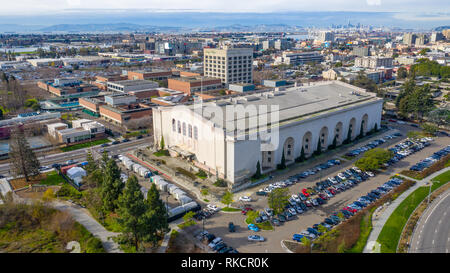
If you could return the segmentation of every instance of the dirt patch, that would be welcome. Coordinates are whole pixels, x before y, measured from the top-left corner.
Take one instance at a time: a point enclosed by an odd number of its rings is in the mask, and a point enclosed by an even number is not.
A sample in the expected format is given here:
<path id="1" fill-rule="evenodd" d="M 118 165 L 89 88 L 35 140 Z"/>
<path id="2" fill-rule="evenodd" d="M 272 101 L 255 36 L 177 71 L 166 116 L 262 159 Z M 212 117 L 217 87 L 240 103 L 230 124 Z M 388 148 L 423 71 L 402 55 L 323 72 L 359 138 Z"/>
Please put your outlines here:
<path id="1" fill-rule="evenodd" d="M 33 199 L 41 199 L 44 193 L 47 189 L 51 189 L 54 191 L 52 192 L 57 192 L 60 188 L 60 186 L 49 186 L 47 187 L 36 187 L 29 190 L 28 189 L 16 192 L 17 195 L 22 198 Z"/>
<path id="2" fill-rule="evenodd" d="M 46 178 L 46 174 L 39 174 L 39 175 L 32 177 L 31 177 L 29 182 L 26 182 L 25 178 L 21 178 L 13 179 L 9 181 L 11 186 L 13 189 L 14 190 L 29 186 L 30 185 L 36 184 L 40 183 L 40 181 Z"/>
<path id="3" fill-rule="evenodd" d="M 195 245 L 193 241 L 192 240 L 191 236 L 188 235 L 184 232 L 180 231 L 178 232 L 172 233 L 168 246 L 166 253 L 205 253 L 205 251 L 199 247 Z"/>

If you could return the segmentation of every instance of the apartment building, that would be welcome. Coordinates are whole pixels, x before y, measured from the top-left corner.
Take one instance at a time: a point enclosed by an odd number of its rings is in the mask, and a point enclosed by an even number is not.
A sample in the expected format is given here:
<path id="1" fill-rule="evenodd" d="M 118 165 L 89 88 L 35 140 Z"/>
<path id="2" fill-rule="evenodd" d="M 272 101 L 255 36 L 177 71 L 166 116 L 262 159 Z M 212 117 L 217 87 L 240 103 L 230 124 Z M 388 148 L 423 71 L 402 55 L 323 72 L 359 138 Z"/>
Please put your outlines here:
<path id="1" fill-rule="evenodd" d="M 168 70 L 154 69 L 150 70 L 143 70 L 131 71 L 127 71 L 128 80 L 166 80 L 171 77 L 172 77 L 172 71 Z"/>
<path id="2" fill-rule="evenodd" d="M 99 106 L 99 112 L 101 117 L 108 121 L 115 123 L 119 125 L 126 125 L 126 123 L 134 119 L 138 119 L 146 117 L 151 117 L 152 113 L 152 107 L 147 104 L 138 102 L 136 96 L 128 94 L 117 94 L 115 95 L 105 96 L 105 104 Z"/>
<path id="3" fill-rule="evenodd" d="M 137 79 L 139 80 L 128 80 L 113 82 L 108 82 L 107 87 L 108 85 L 108 91 L 126 93 L 132 91 L 146 90 L 158 88 L 159 84 L 156 82 L 151 81 L 147 80 Z"/>
<path id="4" fill-rule="evenodd" d="M 168 79 L 168 88 L 175 90 L 180 91 L 189 95 L 189 96 L 196 92 L 213 90 L 222 89 L 222 83 L 221 79 L 209 77 L 181 77 L 179 78 Z"/>
<path id="5" fill-rule="evenodd" d="M 72 97 L 76 97 L 88 95 L 92 95 L 96 94 L 100 91 L 98 87 L 94 85 L 85 83 L 78 79 L 68 78 L 70 79 L 62 79 L 46 80 L 48 81 L 43 80 L 37 82 L 37 86 L 59 97 L 64 97 L 68 96 Z"/>
<path id="6" fill-rule="evenodd" d="M 223 83 L 227 85 L 231 83 L 253 83 L 253 77 L 252 65 L 253 61 L 253 48 L 235 48 L 228 46 L 224 46 L 221 48 L 204 48 L 204 75 L 208 77 L 220 78 Z"/>
<path id="7" fill-rule="evenodd" d="M 375 69 L 379 67 L 392 67 L 392 65 L 393 59 L 389 57 L 357 57 L 355 60 L 355 67 L 361 67 Z"/>
<path id="8" fill-rule="evenodd" d="M 405 33 L 403 36 L 403 44 L 405 44 L 411 46 L 415 44 L 416 42 L 417 35 L 413 33 Z"/>
<path id="9" fill-rule="evenodd" d="M 282 56 L 276 58 L 275 60 L 275 64 L 280 64 L 293 65 L 293 66 L 305 64 L 311 62 L 322 62 L 324 57 L 320 54 L 317 52 L 297 52 L 285 51 L 287 52 L 283 52 Z"/>

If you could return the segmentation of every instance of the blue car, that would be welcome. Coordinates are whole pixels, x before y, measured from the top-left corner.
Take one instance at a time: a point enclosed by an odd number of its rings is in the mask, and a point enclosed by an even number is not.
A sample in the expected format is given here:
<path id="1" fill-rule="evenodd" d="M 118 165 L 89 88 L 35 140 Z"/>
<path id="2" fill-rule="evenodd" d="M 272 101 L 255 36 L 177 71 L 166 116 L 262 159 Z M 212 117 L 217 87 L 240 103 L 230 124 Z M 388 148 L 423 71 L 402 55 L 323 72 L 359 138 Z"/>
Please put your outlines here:
<path id="1" fill-rule="evenodd" d="M 305 236 L 300 234 L 294 234 L 292 239 L 295 241 L 300 242 L 301 242 L 302 238 L 306 237 Z"/>
<path id="2" fill-rule="evenodd" d="M 253 231 L 258 232 L 259 230 L 259 228 L 254 224 L 249 224 L 248 227 L 248 229 Z"/>

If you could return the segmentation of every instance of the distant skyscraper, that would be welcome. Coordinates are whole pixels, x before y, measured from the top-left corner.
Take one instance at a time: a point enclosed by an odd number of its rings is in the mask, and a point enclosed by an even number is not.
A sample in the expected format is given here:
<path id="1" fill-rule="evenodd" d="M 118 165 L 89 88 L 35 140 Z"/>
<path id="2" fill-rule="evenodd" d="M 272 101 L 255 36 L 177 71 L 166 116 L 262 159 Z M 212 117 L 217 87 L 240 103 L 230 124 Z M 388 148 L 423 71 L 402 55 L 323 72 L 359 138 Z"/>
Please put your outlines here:
<path id="1" fill-rule="evenodd" d="M 417 37 L 415 41 L 415 45 L 422 46 L 420 45 L 424 45 L 428 43 L 428 36 L 424 34 L 420 34 L 418 35 L 417 36 Z"/>
<path id="2" fill-rule="evenodd" d="M 417 38 L 416 34 L 412 33 L 405 33 L 403 36 L 403 44 L 410 45 L 408 46 L 414 45 L 416 41 L 416 36 Z"/>
<path id="3" fill-rule="evenodd" d="M 431 36 L 431 42 L 434 43 L 441 40 L 444 40 L 445 38 L 442 32 L 433 32 Z"/>
<path id="4" fill-rule="evenodd" d="M 369 56 L 370 54 L 370 48 L 368 47 L 354 47 L 352 51 L 352 55 L 358 56 L 360 57 Z"/>
<path id="5" fill-rule="evenodd" d="M 317 41 L 324 42 L 333 42 L 334 40 L 334 33 L 330 31 L 322 31 L 318 33 Z"/>

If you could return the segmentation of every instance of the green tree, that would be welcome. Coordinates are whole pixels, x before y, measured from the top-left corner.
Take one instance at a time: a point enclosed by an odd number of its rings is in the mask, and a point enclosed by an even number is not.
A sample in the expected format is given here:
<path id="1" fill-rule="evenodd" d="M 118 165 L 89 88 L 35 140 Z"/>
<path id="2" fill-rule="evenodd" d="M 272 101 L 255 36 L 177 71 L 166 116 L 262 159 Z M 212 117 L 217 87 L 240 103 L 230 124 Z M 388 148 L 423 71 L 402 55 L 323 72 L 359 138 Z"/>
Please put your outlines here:
<path id="1" fill-rule="evenodd" d="M 279 162 L 281 163 L 277 165 L 277 168 L 280 169 L 285 169 L 286 167 L 285 152 L 283 147 L 281 162 Z"/>
<path id="2" fill-rule="evenodd" d="M 352 130 L 350 126 L 349 126 L 347 136 L 348 137 L 344 140 L 344 144 L 349 144 L 351 141 L 352 134 Z"/>
<path id="3" fill-rule="evenodd" d="M 258 159 L 256 166 L 256 171 L 254 175 L 253 174 L 253 178 L 258 179 L 261 177 L 261 171 L 260 162 Z"/>
<path id="4" fill-rule="evenodd" d="M 391 151 L 379 148 L 375 148 L 373 149 L 368 151 L 364 153 L 363 157 L 356 161 L 354 165 L 364 171 L 373 171 L 379 169 L 382 165 L 383 164 L 390 160 L 393 156 L 393 152 Z"/>
<path id="5" fill-rule="evenodd" d="M 433 135 L 437 132 L 439 128 L 435 125 L 428 123 L 423 123 L 421 126 L 421 127 L 425 132 Z"/>
<path id="6" fill-rule="evenodd" d="M 317 146 L 317 148 L 314 154 L 316 155 L 320 155 L 322 153 L 321 140 L 320 138 L 319 138 Z"/>
<path id="7" fill-rule="evenodd" d="M 88 150 L 87 153 L 86 159 L 87 163 L 84 168 L 89 175 L 91 173 L 98 169 L 98 165 L 93 156 L 91 150 Z"/>
<path id="8" fill-rule="evenodd" d="M 289 190 L 286 188 L 277 188 L 268 194 L 268 204 L 271 209 L 273 209 L 275 215 L 277 215 L 283 212 L 285 208 L 285 207 L 288 203 L 289 197 Z"/>
<path id="9" fill-rule="evenodd" d="M 118 206 L 117 201 L 124 187 L 124 183 L 122 183 L 120 175 L 120 170 L 114 160 L 110 159 L 107 164 L 103 175 L 103 179 L 101 187 L 101 194 L 103 205 L 105 211 L 114 211 Z"/>
<path id="10" fill-rule="evenodd" d="M 184 222 L 187 223 L 191 221 L 192 221 L 193 218 L 195 214 L 195 212 L 191 211 L 190 211 L 186 213 L 183 217 Z"/>
<path id="11" fill-rule="evenodd" d="M 148 206 L 147 218 L 149 219 L 149 226 L 147 229 L 148 231 L 146 235 L 146 240 L 151 242 L 155 245 L 159 238 L 163 236 L 161 234 L 168 231 L 168 214 L 166 206 L 160 197 L 159 191 L 157 189 L 155 184 L 152 185 L 147 193 L 147 198 L 146 202 Z"/>
<path id="12" fill-rule="evenodd" d="M 397 71 L 397 79 L 405 79 L 407 76 L 407 72 L 406 68 L 402 67 L 400 67 Z"/>
<path id="13" fill-rule="evenodd" d="M 301 162 L 305 161 L 306 157 L 305 154 L 304 147 L 302 144 L 301 152 L 299 158 L 297 158 L 297 162 Z"/>
<path id="14" fill-rule="evenodd" d="M 333 139 L 332 146 L 331 144 L 331 149 L 335 149 L 337 146 L 337 135 L 335 135 Z"/>
<path id="15" fill-rule="evenodd" d="M 9 153 L 11 170 L 15 177 L 24 176 L 26 181 L 29 182 L 30 180 L 30 176 L 34 176 L 40 173 L 39 169 L 40 163 L 32 149 L 30 147 L 25 135 L 24 129 L 18 126 L 14 126 L 16 127 L 11 128 L 11 135 L 9 143 Z"/>
<path id="16" fill-rule="evenodd" d="M 146 233 L 147 224 L 147 220 L 145 218 L 147 207 L 144 201 L 144 197 L 140 189 L 140 186 L 136 177 L 133 174 L 128 180 L 122 194 L 119 195 L 118 202 L 119 206 L 118 211 L 119 216 L 118 221 L 123 228 L 125 233 L 129 233 L 133 239 L 136 250 L 139 250 L 139 245 L 142 239 Z"/>
<path id="17" fill-rule="evenodd" d="M 363 123 L 361 123 L 360 130 L 359 139 L 360 137 L 360 139 L 364 137 L 364 128 Z"/>
<path id="18" fill-rule="evenodd" d="M 222 197 L 221 201 L 224 205 L 225 204 L 228 208 L 229 206 L 233 201 L 233 193 L 232 193 L 229 191 L 227 191 Z"/>
<path id="19" fill-rule="evenodd" d="M 448 124 L 450 124 L 450 110 L 446 109 L 437 109 L 430 111 L 427 115 L 427 119 L 428 121 L 437 125 L 440 126 Z"/>
<path id="20" fill-rule="evenodd" d="M 161 150 L 164 150 L 165 146 L 164 138 L 165 137 L 161 136 L 160 147 Z"/>

